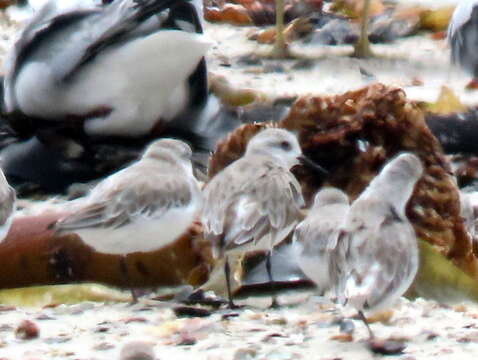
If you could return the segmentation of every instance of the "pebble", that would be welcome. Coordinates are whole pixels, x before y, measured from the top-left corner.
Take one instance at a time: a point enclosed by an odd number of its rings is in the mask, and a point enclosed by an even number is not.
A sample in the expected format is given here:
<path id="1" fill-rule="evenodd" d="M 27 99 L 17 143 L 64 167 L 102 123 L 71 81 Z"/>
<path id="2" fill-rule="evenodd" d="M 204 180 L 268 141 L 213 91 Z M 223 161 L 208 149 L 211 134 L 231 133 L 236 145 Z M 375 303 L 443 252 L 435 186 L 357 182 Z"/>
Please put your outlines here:
<path id="1" fill-rule="evenodd" d="M 348 334 L 353 334 L 353 333 L 355 330 L 355 326 L 354 322 L 350 320 L 345 319 L 340 322 L 340 324 L 339 329 L 341 333 Z"/>
<path id="2" fill-rule="evenodd" d="M 39 336 L 39 329 L 37 325 L 33 322 L 29 320 L 23 320 L 18 326 L 15 331 L 15 337 L 19 339 L 26 340 L 28 340 L 36 338 Z"/>
<path id="3" fill-rule="evenodd" d="M 255 358 L 257 354 L 257 350 L 254 348 L 241 348 L 236 350 L 233 356 L 233 360 L 251 360 Z"/>
<path id="4" fill-rule="evenodd" d="M 115 347 L 113 344 L 106 342 L 101 342 L 93 347 L 93 349 L 103 351 L 111 349 Z"/>
<path id="5" fill-rule="evenodd" d="M 136 342 L 130 342 L 124 345 L 121 350 L 120 356 L 120 360 L 155 360 L 155 355 L 152 343 L 138 341 Z"/>

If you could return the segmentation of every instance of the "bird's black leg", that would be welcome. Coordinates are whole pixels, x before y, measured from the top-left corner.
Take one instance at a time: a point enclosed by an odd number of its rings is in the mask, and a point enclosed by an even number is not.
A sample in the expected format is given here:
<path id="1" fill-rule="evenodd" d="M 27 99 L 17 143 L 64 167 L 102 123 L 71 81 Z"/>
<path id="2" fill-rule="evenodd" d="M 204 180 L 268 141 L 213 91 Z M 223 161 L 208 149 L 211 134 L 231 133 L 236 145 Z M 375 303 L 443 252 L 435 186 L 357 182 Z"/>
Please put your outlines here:
<path id="1" fill-rule="evenodd" d="M 227 256 L 225 258 L 224 271 L 226 280 L 227 292 L 229 304 L 229 308 L 232 309 L 234 309 L 238 307 L 234 304 L 233 299 L 231 288 L 230 277 L 230 268 Z"/>
<path id="2" fill-rule="evenodd" d="M 367 328 L 369 335 L 369 340 L 373 340 L 375 338 L 374 334 L 371 329 L 369 324 L 363 312 L 364 311 L 359 310 L 358 313 L 360 320 L 364 323 Z"/>
<path id="3" fill-rule="evenodd" d="M 271 307 L 273 308 L 277 308 L 278 306 L 277 300 L 274 292 L 275 288 L 275 286 L 272 274 L 272 266 L 271 261 L 272 251 L 267 252 L 266 261 L 266 269 L 270 286 L 270 289 L 273 294 L 272 296 L 272 300 Z"/>
<path id="4" fill-rule="evenodd" d="M 120 268 L 122 272 L 125 277 L 127 286 L 129 287 L 131 293 L 132 299 L 131 303 L 135 305 L 138 301 L 138 297 L 136 291 L 131 284 L 131 281 L 129 275 L 128 268 L 126 262 L 127 255 L 126 255 L 121 258 L 120 263 Z"/>

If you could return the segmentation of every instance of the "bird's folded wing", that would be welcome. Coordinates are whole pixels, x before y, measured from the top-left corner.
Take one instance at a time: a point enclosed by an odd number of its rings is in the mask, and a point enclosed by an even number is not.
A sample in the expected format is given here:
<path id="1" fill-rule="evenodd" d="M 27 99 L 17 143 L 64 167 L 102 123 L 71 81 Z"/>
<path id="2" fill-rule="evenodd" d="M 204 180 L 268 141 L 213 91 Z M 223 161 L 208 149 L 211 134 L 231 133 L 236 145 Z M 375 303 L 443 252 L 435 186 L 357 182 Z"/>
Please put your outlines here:
<path id="1" fill-rule="evenodd" d="M 158 177 L 141 181 L 137 181 L 129 186 L 118 189 L 114 189 L 95 201 L 87 204 L 79 209 L 74 213 L 62 219 L 55 224 L 55 229 L 59 231 L 73 231 L 77 229 L 85 228 L 106 227 L 114 229 L 124 226 L 134 221 L 139 218 L 153 218 L 157 219 L 164 215 L 169 209 L 176 208 L 186 207 L 191 203 L 194 191 L 193 186 L 186 181 L 182 181 L 176 177 L 170 175 L 168 176 L 163 176 L 158 181 Z"/>
<path id="2" fill-rule="evenodd" d="M 0 192 L 0 226 L 6 223 L 9 218 L 15 210 L 16 195 L 15 191 L 12 187 L 8 186 L 7 188 Z"/>
<path id="3" fill-rule="evenodd" d="M 380 230 L 380 236 L 381 246 L 377 254 L 377 260 L 380 265 L 380 270 L 376 275 L 375 286 L 372 288 L 368 303 L 372 307 L 385 298 L 396 292 L 400 296 L 406 291 L 412 280 L 410 276 L 416 263 L 416 259 L 414 259 L 416 244 L 416 237 L 413 229 L 408 221 L 404 222 L 392 221 L 394 222 L 384 222 Z"/>
<path id="4" fill-rule="evenodd" d="M 63 30 L 72 24 L 79 23 L 84 19 L 101 11 L 99 7 L 88 7 L 79 5 L 73 9 L 66 11 L 62 10 L 55 1 L 50 1 L 40 9 L 25 27 L 5 61 L 5 75 L 4 84 L 8 107 L 12 108 L 13 84 L 18 73 L 25 61 L 33 51 L 37 50 L 39 45 L 44 41 L 48 41 L 50 35 Z M 68 48 L 72 45 L 67 42 L 63 45 Z M 57 51 L 56 54 L 51 54 L 51 57 L 64 52 Z M 14 109 L 8 108 L 9 112 Z M 65 73 L 65 69 L 60 72 Z"/>
<path id="5" fill-rule="evenodd" d="M 62 35 L 55 39 L 61 41 L 61 49 L 51 54 L 51 59 L 54 63 L 55 79 L 59 82 L 69 80 L 84 64 L 93 59 L 106 47 L 122 43 L 131 39 L 147 35 L 159 30 L 168 15 L 164 10 L 178 2 L 177 0 L 127 0 L 123 1 L 116 1 L 109 5 L 101 7 L 92 5 L 88 8 L 84 6 L 67 10 L 60 14 L 54 4 L 48 4 L 23 32 L 15 50 L 16 60 L 9 62 L 18 68 L 23 60 L 37 45 L 39 40 L 47 39 L 61 31 Z"/>
<path id="6" fill-rule="evenodd" d="M 300 185 L 292 174 L 282 168 L 271 164 L 267 167 L 250 165 L 244 166 L 239 162 L 236 173 L 228 169 L 219 177 L 214 178 L 206 189 L 205 198 L 205 211 L 202 216 L 206 232 L 215 235 L 226 233 L 227 239 L 227 247 L 244 244 L 246 242 L 259 240 L 267 229 L 279 229 L 286 226 L 289 222 L 297 220 L 299 210 L 305 202 L 302 197 Z M 242 177 L 243 181 L 234 180 L 234 175 Z"/>
<path id="7" fill-rule="evenodd" d="M 308 218 L 297 226 L 294 233 L 295 240 L 301 242 L 304 248 L 304 253 L 308 253 L 312 256 L 333 252 L 337 249 L 338 240 L 341 232 L 341 221 L 335 217 L 329 217 L 326 212 L 321 212 Z M 346 211 L 344 209 L 344 217 Z"/>
<path id="8" fill-rule="evenodd" d="M 367 294 L 367 306 L 374 307 L 395 291 L 400 291 L 404 278 L 408 275 L 409 271 L 410 254 L 409 249 L 413 244 L 415 237 L 413 230 L 407 221 L 399 221 L 395 220 L 391 221 L 385 216 L 383 221 L 377 230 L 371 229 L 366 227 L 362 230 L 350 237 L 351 241 L 349 245 L 353 256 L 348 258 L 349 262 L 349 268 L 355 280 L 355 285 L 358 293 Z"/>

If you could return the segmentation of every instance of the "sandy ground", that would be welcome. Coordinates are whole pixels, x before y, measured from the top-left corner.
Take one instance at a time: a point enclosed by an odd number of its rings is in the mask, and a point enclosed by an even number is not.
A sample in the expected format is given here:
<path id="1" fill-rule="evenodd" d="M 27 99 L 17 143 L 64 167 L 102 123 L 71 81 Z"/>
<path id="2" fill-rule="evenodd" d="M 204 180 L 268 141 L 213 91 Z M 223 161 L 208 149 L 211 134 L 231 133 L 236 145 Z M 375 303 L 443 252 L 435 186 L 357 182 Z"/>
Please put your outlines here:
<path id="1" fill-rule="evenodd" d="M 122 346 L 132 341 L 140 341 L 153 345 L 157 359 L 238 360 L 260 359 L 275 360 L 304 359 L 319 360 L 344 359 L 363 360 L 376 358 L 366 346 L 367 332 L 362 323 L 351 319 L 352 337 L 340 333 L 337 323 L 342 317 L 349 318 L 355 313 L 350 309 L 337 309 L 332 306 L 321 303 L 320 299 L 306 292 L 280 298 L 284 306 L 277 310 L 248 306 L 234 313 L 238 316 L 228 317 L 230 310 L 220 310 L 206 317 L 178 317 L 172 310 L 172 304 L 143 300 L 137 305 L 119 304 L 83 303 L 67 306 L 62 305 L 54 308 L 4 310 L 0 312 L 0 355 L 2 359 L 70 359 L 93 360 L 118 359 Z M 373 329 L 378 337 L 385 337 L 405 341 L 407 346 L 403 354 L 395 355 L 396 359 L 404 360 L 441 358 L 462 360 L 476 358 L 478 350 L 477 306 L 460 304 L 453 307 L 442 306 L 434 302 L 420 299 L 413 302 L 401 300 L 390 317 L 384 317 L 385 321 L 372 324 Z M 39 330 L 39 337 L 32 339 L 20 339 L 15 336 L 15 330 L 23 320 L 31 320 Z M 254 303 L 254 299 L 249 299 L 248 304 Z M 259 299 L 258 303 L 266 304 Z"/>
<path id="2" fill-rule="evenodd" d="M 255 42 L 247 40 L 247 34 L 254 30 L 250 27 L 240 28 L 222 25 L 208 24 L 206 34 L 216 43 L 210 52 L 209 64 L 212 72 L 226 76 L 228 80 L 239 87 L 250 87 L 272 96 L 279 96 L 313 94 L 321 95 L 330 94 L 337 94 L 362 87 L 373 82 L 380 82 L 401 87 L 406 91 L 408 97 L 414 100 L 435 101 L 443 85 L 450 87 L 464 104 L 476 105 L 477 92 L 466 91 L 465 86 L 470 79 L 469 75 L 450 65 L 449 58 L 449 49 L 445 40 L 433 40 L 428 33 L 401 39 L 390 44 L 374 44 L 373 49 L 378 58 L 364 60 L 350 57 L 352 46 L 329 46 L 293 44 L 290 49 L 301 58 L 313 59 L 312 69 L 294 69 L 294 65 L 300 60 L 291 60 L 280 62 L 272 60 L 263 60 L 262 65 L 246 66 L 238 64 L 238 58 L 252 52 L 266 53 L 270 47 L 266 45 L 259 45 Z M 283 66 L 284 72 L 271 72 L 275 65 Z M 367 75 L 361 74 L 361 69 L 366 71 Z M 231 66 L 223 66 L 223 64 L 228 62 Z"/>
<path id="3" fill-rule="evenodd" d="M 142 300 L 138 305 L 118 304 L 88 303 L 50 308 L 0 308 L 0 359 L 55 359 L 102 360 L 117 359 L 121 347 L 130 341 L 139 340 L 153 343 L 158 359 L 248 360 L 253 359 L 283 360 L 294 359 L 348 359 L 359 360 L 377 358 L 365 347 L 366 331 L 362 324 L 354 320 L 356 328 L 349 342 L 341 342 L 330 338 L 340 333 L 336 321 L 342 314 L 347 317 L 354 315 L 351 309 L 342 310 L 323 305 L 309 293 L 301 293 L 281 299 L 288 305 L 278 310 L 265 309 L 256 305 L 264 303 L 263 299 L 250 299 L 247 303 L 254 306 L 237 311 L 238 317 L 223 317 L 228 311 L 220 311 L 204 318 L 178 318 L 172 310 L 171 304 Z M 250 66 L 238 65 L 238 58 L 251 52 L 265 52 L 268 48 L 247 40 L 246 34 L 254 28 L 206 24 L 206 34 L 215 42 L 208 56 L 210 71 L 224 75 L 236 87 L 250 87 L 270 95 L 335 94 L 363 86 L 374 80 L 403 87 L 411 99 L 435 101 L 442 85 L 446 84 L 467 104 L 476 104 L 476 93 L 464 91 L 464 87 L 470 77 L 449 65 L 449 51 L 444 40 L 432 40 L 429 35 L 420 35 L 400 40 L 388 45 L 373 45 L 378 58 L 370 60 L 357 60 L 347 56 L 353 49 L 349 46 L 321 46 L 293 45 L 291 50 L 314 61 L 311 69 L 297 70 L 292 68 L 297 60 L 287 61 L 281 64 L 285 72 L 269 72 L 277 62 L 268 60 L 259 65 Z M 423 360 L 435 358 L 458 359 L 474 359 L 478 354 L 478 306 L 469 304 L 450 307 L 419 299 L 412 302 L 402 299 L 388 322 L 372 324 L 378 336 L 405 340 L 408 344 L 405 353 L 395 358 L 403 360 Z M 4 14 L 0 14 L 0 60 L 11 45 L 19 24 L 13 23 Z M 28 340 L 16 338 L 15 331 L 22 320 L 32 320 L 39 329 L 39 337 Z M 438 6 L 436 0 L 410 1 L 406 3 L 419 3 L 426 6 Z M 361 68 L 373 76 L 361 75 Z M 455 3 L 451 0 L 443 0 L 442 4 Z"/>

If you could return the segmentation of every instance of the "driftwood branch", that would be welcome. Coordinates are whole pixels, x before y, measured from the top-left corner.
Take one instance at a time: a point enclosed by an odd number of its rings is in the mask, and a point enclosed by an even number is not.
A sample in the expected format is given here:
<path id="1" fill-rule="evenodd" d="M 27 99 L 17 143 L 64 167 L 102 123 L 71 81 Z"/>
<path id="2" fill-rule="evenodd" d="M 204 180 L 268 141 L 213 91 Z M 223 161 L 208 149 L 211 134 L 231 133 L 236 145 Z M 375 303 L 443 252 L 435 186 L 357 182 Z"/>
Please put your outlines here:
<path id="1" fill-rule="evenodd" d="M 121 287 L 148 287 L 171 286 L 183 284 L 198 285 L 206 280 L 209 266 L 206 260 L 208 258 L 207 251 L 196 239 L 201 230 L 200 225 L 195 224 L 182 236 L 173 243 L 156 251 L 148 253 L 134 253 L 127 256 L 100 254 L 87 245 L 76 235 L 56 236 L 47 226 L 59 218 L 62 214 L 49 214 L 40 216 L 23 216 L 16 218 L 6 239 L 0 243 L 0 260 L 2 264 L 0 275 L 0 288 L 6 288 L 67 283 L 94 282 Z M 127 275 L 125 277 L 125 264 Z"/>

